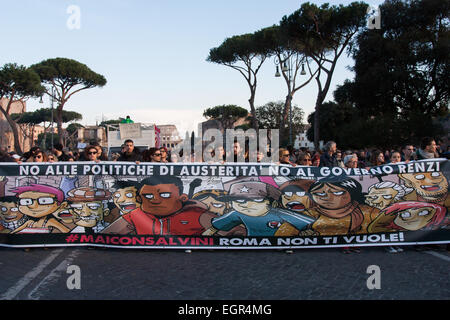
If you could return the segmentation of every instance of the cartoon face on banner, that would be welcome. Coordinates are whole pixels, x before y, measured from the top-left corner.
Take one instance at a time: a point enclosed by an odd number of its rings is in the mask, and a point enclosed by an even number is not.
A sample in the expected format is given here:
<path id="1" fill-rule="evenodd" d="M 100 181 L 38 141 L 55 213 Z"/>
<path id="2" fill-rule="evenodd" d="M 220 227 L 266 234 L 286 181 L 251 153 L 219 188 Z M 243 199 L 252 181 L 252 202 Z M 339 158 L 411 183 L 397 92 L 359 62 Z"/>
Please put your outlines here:
<path id="1" fill-rule="evenodd" d="M 315 182 L 312 180 L 294 180 L 286 182 L 280 186 L 281 196 L 281 204 L 284 208 L 298 212 L 302 212 L 311 207 L 312 206 L 312 202 L 308 193 L 309 187 Z"/>
<path id="2" fill-rule="evenodd" d="M 183 205 L 188 199 L 187 195 L 182 193 L 183 187 L 181 180 L 177 178 L 168 177 L 164 177 L 164 179 L 153 179 L 149 178 L 143 180 L 139 193 L 139 197 L 141 204 L 141 208 L 144 212 L 159 216 L 168 216 L 182 209 Z"/>
<path id="3" fill-rule="evenodd" d="M 73 222 L 78 226 L 92 228 L 103 221 L 104 217 L 109 214 L 109 209 L 107 205 L 107 201 L 110 196 L 110 192 L 100 189 L 88 187 L 79 187 L 68 192 L 69 207 L 73 217 Z"/>
<path id="4" fill-rule="evenodd" d="M 231 185 L 228 195 L 218 198 L 224 201 L 230 201 L 233 209 L 243 214 L 250 216 L 261 216 L 266 214 L 270 209 L 272 202 L 278 200 L 280 193 L 278 190 L 271 186 L 262 182 L 252 181 L 245 182 L 238 182 Z"/>
<path id="5" fill-rule="evenodd" d="M 400 185 L 390 181 L 380 182 L 369 187 L 368 192 L 366 196 L 366 203 L 370 206 L 377 208 L 381 210 L 387 207 L 392 203 L 400 201 L 406 195 L 412 192 L 414 190 L 405 186 Z"/>
<path id="6" fill-rule="evenodd" d="M 14 230 L 23 224 L 27 219 L 26 215 L 19 211 L 17 203 L 17 198 L 13 196 L 5 197 L 0 198 L 0 224 L 5 228 L 10 231 Z"/>
<path id="7" fill-rule="evenodd" d="M 30 217 L 35 218 L 41 218 L 51 214 L 61 208 L 66 206 L 66 203 L 62 202 L 61 192 L 58 190 L 51 189 L 51 187 L 34 185 L 29 188 L 25 187 L 19 188 L 17 190 L 18 204 L 18 208 L 20 212 Z"/>
<path id="8" fill-rule="evenodd" d="M 346 208 L 354 201 L 361 202 L 360 200 L 362 196 L 362 187 L 357 181 L 351 178 L 343 180 L 329 179 L 325 178 L 312 184 L 309 190 L 313 201 L 319 208 L 328 212 L 331 217 L 338 218 L 346 214 Z"/>
<path id="9" fill-rule="evenodd" d="M 433 229 L 443 224 L 448 209 L 437 204 L 412 201 L 407 201 L 394 204 L 381 211 L 378 217 L 373 221 L 369 227 L 369 232 L 377 232 L 396 231 L 400 230 L 407 231 L 415 231 L 425 229 Z"/>
<path id="10" fill-rule="evenodd" d="M 201 202 L 206 205 L 208 211 L 218 215 L 222 215 L 230 208 L 227 202 L 219 200 L 219 197 L 226 196 L 228 192 L 221 190 L 204 190 L 194 194 L 192 199 L 197 200 Z"/>
<path id="11" fill-rule="evenodd" d="M 400 179 L 404 181 L 405 185 L 414 189 L 419 199 L 423 199 L 424 201 L 437 202 L 443 202 L 448 195 L 448 182 L 444 175 L 440 172 L 432 172 L 430 173 L 425 173 L 403 174 L 399 175 Z"/>
<path id="12" fill-rule="evenodd" d="M 115 185 L 116 191 L 112 194 L 112 198 L 115 206 L 120 210 L 121 214 L 126 214 L 140 207 L 140 203 L 137 201 L 137 197 L 139 186 L 138 182 L 132 181 L 117 181 Z"/>
<path id="13" fill-rule="evenodd" d="M 74 222 L 75 216 L 72 212 L 69 207 L 63 207 L 58 210 L 53 212 L 52 214 L 56 219 L 60 220 L 66 225 L 72 225 Z"/>

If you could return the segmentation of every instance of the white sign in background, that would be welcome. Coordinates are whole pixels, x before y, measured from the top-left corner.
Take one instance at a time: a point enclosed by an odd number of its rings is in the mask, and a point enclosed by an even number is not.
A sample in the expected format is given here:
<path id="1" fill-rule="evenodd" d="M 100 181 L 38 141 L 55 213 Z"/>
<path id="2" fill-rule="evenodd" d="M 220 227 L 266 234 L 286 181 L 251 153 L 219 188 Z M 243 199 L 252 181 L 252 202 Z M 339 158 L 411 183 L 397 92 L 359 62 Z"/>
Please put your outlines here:
<path id="1" fill-rule="evenodd" d="M 119 127 L 120 129 L 120 135 L 121 139 L 125 139 L 132 138 L 130 139 L 137 138 L 142 138 L 141 125 L 140 123 L 121 123 Z"/>

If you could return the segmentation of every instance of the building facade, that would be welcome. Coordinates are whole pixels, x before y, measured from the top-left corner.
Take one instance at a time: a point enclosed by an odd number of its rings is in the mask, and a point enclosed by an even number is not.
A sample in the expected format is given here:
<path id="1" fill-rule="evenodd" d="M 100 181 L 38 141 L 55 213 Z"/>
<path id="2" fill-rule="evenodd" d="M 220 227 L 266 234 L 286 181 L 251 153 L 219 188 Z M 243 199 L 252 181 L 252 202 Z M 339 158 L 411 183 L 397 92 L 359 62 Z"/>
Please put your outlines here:
<path id="1" fill-rule="evenodd" d="M 24 125 L 18 125 L 17 127 L 19 134 L 19 144 L 21 147 L 22 151 L 27 151 L 34 143 L 37 139 L 39 133 L 43 132 L 43 127 L 37 126 L 32 127 Z M 4 116 L 3 112 L 0 112 L 0 148 L 1 148 L 9 152 L 14 151 L 14 136 L 10 125 Z M 21 102 L 17 101 L 12 103 L 8 114 L 21 113 L 26 112 L 26 102 Z M 6 110 L 10 99 L 2 98 L 0 101 L 0 108 Z"/>
<path id="2" fill-rule="evenodd" d="M 161 147 L 165 147 L 169 150 L 171 150 L 183 140 L 180 136 L 176 126 L 171 124 L 167 125 L 158 125 L 157 127 L 159 128 L 160 132 L 160 145 Z"/>

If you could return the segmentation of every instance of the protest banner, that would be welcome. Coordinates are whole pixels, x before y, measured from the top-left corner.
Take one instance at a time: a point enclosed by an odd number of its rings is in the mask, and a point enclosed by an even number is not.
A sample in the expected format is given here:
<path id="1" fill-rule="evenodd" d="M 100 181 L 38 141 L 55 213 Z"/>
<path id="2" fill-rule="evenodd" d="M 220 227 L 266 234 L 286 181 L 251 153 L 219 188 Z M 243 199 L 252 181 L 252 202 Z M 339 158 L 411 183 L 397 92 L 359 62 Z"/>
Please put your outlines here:
<path id="1" fill-rule="evenodd" d="M 75 246 L 98 246 L 116 248 L 201 249 L 274 249 L 450 243 L 449 216 L 450 199 L 448 189 L 449 162 L 443 158 L 360 169 L 291 166 L 262 163 L 207 164 L 203 163 L 181 163 L 173 164 L 108 162 L 92 163 L 88 162 L 0 164 L 0 246 L 12 247 Z"/>

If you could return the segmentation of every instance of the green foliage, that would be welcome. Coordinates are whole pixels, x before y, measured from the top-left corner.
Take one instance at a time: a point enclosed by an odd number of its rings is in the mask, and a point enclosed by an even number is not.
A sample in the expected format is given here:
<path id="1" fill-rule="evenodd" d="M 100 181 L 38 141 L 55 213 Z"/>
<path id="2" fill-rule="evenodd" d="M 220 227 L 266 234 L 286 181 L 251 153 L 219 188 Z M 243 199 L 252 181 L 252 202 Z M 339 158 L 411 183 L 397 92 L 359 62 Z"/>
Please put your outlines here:
<path id="1" fill-rule="evenodd" d="M 44 88 L 41 84 L 41 81 L 38 74 L 33 71 L 32 69 L 12 63 L 7 63 L 0 70 L 0 98 L 7 98 L 9 101 L 6 107 L 0 107 L 0 111 L 8 122 L 13 133 L 14 141 L 14 148 L 17 153 L 21 154 L 22 152 L 19 140 L 19 133 L 17 129 L 16 124 L 10 115 L 12 103 L 19 101 L 21 102 L 27 98 L 40 96 L 44 93 Z"/>
<path id="2" fill-rule="evenodd" d="M 31 69 L 24 66 L 20 66 L 14 63 L 9 63 L 4 65 L 0 71 L 0 97 L 17 100 L 28 97 L 36 97 L 41 95 L 44 91 L 44 87 L 41 86 L 41 81 L 38 74 Z"/>
<path id="3" fill-rule="evenodd" d="M 107 120 L 103 121 L 98 125 L 106 128 L 107 125 L 117 125 L 121 123 L 123 119 L 124 118 L 119 118 L 121 119 L 113 120 Z"/>
<path id="4" fill-rule="evenodd" d="M 57 102 L 56 113 L 56 120 L 59 136 L 59 143 L 63 144 L 62 125 L 64 120 L 62 111 L 66 102 L 75 94 L 81 91 L 95 87 L 103 87 L 107 82 L 105 77 L 93 71 L 85 65 L 75 60 L 64 58 L 54 58 L 45 60 L 30 67 L 38 73 L 43 83 L 51 87 L 46 89 L 46 93 Z"/>
<path id="5" fill-rule="evenodd" d="M 52 146 L 52 142 L 53 141 L 53 144 L 54 146 L 59 140 L 59 135 L 55 133 L 40 133 L 38 136 L 37 141 L 37 145 L 38 145 L 45 150 L 50 150 Z M 52 137 L 53 135 L 53 140 Z"/>
<path id="6" fill-rule="evenodd" d="M 283 109 L 284 109 L 284 102 L 279 101 L 277 102 L 269 102 L 264 105 L 257 108 L 256 111 L 257 120 L 258 120 L 260 128 L 269 129 L 280 129 Z M 293 135 L 294 137 L 303 130 L 304 126 L 303 123 L 304 117 L 304 113 L 302 109 L 296 106 L 292 106 L 292 123 Z M 285 128 L 288 128 L 289 123 L 285 123 Z"/>
<path id="7" fill-rule="evenodd" d="M 72 123 L 67 126 L 66 130 L 70 136 L 74 135 L 78 130 L 80 128 L 84 128 L 84 126 L 78 123 Z"/>
<path id="8" fill-rule="evenodd" d="M 81 63 L 75 60 L 64 58 L 56 58 L 52 59 L 48 59 L 29 67 L 38 73 L 42 81 L 45 83 L 54 85 L 56 83 L 64 84 L 64 86 L 71 87 L 78 85 L 86 87 L 104 86 L 107 82 L 104 76 L 96 73 L 84 64 Z"/>
<path id="9" fill-rule="evenodd" d="M 347 45 L 353 36 L 359 29 L 365 25 L 365 18 L 368 5 L 362 2 L 353 2 L 346 6 L 341 5 L 337 5 L 330 6 L 327 2 L 319 6 L 307 2 L 302 4 L 300 8 L 290 15 L 283 17 L 280 23 L 281 30 L 290 37 L 290 42 L 302 48 L 308 55 L 317 57 L 321 56 L 327 51 Z"/>
<path id="10" fill-rule="evenodd" d="M 233 123 L 237 121 L 238 119 L 243 117 L 247 117 L 248 114 L 248 110 L 239 106 L 235 105 L 220 105 L 210 108 L 208 108 L 204 111 L 203 116 L 209 119 L 218 120 L 222 125 L 223 129 L 229 129 L 233 128 Z"/>
<path id="11" fill-rule="evenodd" d="M 280 23 L 281 30 L 289 37 L 289 43 L 297 48 L 301 48 L 302 52 L 316 63 L 318 67 L 318 74 L 316 78 L 318 90 L 315 113 L 316 117 L 314 124 L 315 126 L 314 143 L 317 149 L 319 145 L 319 140 L 324 138 L 319 136 L 320 128 L 320 107 L 323 103 L 330 88 L 331 83 L 336 64 L 345 49 L 351 48 L 356 35 L 366 23 L 366 13 L 368 5 L 362 2 L 354 2 L 346 6 L 341 5 L 337 6 L 331 6 L 327 3 L 318 6 L 308 2 L 302 4 L 300 8 L 290 15 L 283 17 Z M 324 79 L 320 78 L 323 74 Z"/>
<path id="12" fill-rule="evenodd" d="M 11 117 L 18 123 L 27 124 L 37 124 L 45 122 L 52 122 L 52 109 L 50 108 L 42 108 L 34 111 L 16 114 L 11 114 Z M 82 115 L 79 113 L 73 111 L 69 111 L 63 110 L 62 117 L 63 123 L 69 122 L 82 119 Z M 55 122 L 55 117 L 53 117 L 53 122 Z M 55 114 L 55 109 L 53 111 Z"/>
<path id="13" fill-rule="evenodd" d="M 412 143 L 417 145 L 424 136 L 439 136 L 445 133 L 441 124 L 436 121 L 436 117 L 445 116 L 448 112 L 450 93 L 449 85 L 450 71 L 450 40 L 449 25 L 450 1 L 423 1 L 407 1 L 391 0 L 384 3 L 381 8 L 381 30 L 366 30 L 357 37 L 357 46 L 352 51 L 355 62 L 353 70 L 355 74 L 355 81 L 347 81 L 335 91 L 335 99 L 340 109 L 345 102 L 354 106 L 352 118 L 359 119 L 357 125 L 352 124 L 354 138 L 360 141 L 357 145 L 382 147 L 399 146 L 405 143 Z M 336 128 L 345 125 L 336 124 Z"/>
<path id="14" fill-rule="evenodd" d="M 450 85 L 448 80 L 450 76 L 450 38 L 449 27 L 450 1 L 413 1 L 409 2 L 393 0 L 383 4 L 380 8 L 382 12 L 381 30 L 369 30 L 361 34 L 358 39 L 358 49 L 353 51 L 355 62 L 355 99 L 358 103 L 359 108 L 370 115 L 388 110 L 392 113 L 401 113 L 405 115 L 420 114 L 429 117 L 445 114 L 448 108 L 450 93 Z M 367 91 L 370 86 L 371 90 Z"/>
<path id="15" fill-rule="evenodd" d="M 269 102 L 262 106 L 256 108 L 256 114 L 257 120 L 259 124 L 259 128 L 264 129 L 280 129 L 280 146 L 286 146 L 289 142 L 289 118 L 290 114 L 288 111 L 288 120 L 284 124 L 284 128 L 282 128 L 282 120 L 283 114 L 285 107 L 285 103 L 281 101 L 276 102 Z M 297 135 L 304 130 L 304 113 L 302 109 L 294 105 L 292 108 L 292 139 L 294 140 Z"/>
<path id="16" fill-rule="evenodd" d="M 267 54 L 267 50 L 261 41 L 261 34 L 257 33 L 246 33 L 248 34 L 238 35 L 228 38 L 218 47 L 211 49 L 207 61 L 222 64 L 233 64 L 242 61 L 247 62 L 254 57 L 259 55 L 263 56 Z"/>
<path id="17" fill-rule="evenodd" d="M 247 83 L 250 91 L 250 98 L 248 99 L 252 116 L 252 127 L 257 129 L 257 122 L 254 120 L 255 110 L 254 102 L 256 93 L 257 81 L 257 75 L 263 63 L 270 54 L 261 38 L 261 33 L 255 33 L 251 34 L 249 33 L 228 38 L 218 47 L 211 49 L 207 61 L 224 65 L 237 71 L 243 76 Z"/>

